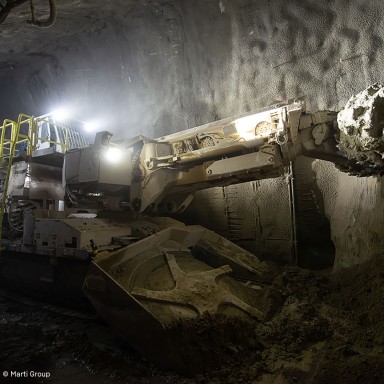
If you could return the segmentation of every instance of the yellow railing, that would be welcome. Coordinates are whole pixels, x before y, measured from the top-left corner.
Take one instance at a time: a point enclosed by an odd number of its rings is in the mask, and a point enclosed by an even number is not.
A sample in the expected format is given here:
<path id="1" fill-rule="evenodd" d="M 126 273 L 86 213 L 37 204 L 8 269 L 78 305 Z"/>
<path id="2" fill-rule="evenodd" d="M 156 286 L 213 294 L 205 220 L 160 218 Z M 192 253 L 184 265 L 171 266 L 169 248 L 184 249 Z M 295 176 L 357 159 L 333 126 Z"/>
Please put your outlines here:
<path id="1" fill-rule="evenodd" d="M 0 157 L 10 154 L 9 150 L 12 143 L 16 142 L 15 144 L 27 143 L 25 150 L 28 156 L 38 149 L 38 144 L 47 143 L 61 148 L 60 152 L 65 153 L 70 147 L 69 142 L 71 129 L 67 126 L 54 122 L 48 118 L 50 116 L 39 117 L 35 117 L 24 114 L 20 114 L 17 121 L 8 120 L 4 120 L 4 124 L 0 126 L 1 135 L 0 133 Z M 40 136 L 39 135 L 39 123 L 46 123 L 49 125 L 54 125 L 59 135 L 59 140 L 53 140 Z M 23 131 L 27 133 L 19 133 Z"/>
<path id="2" fill-rule="evenodd" d="M 42 143 L 49 143 L 50 146 L 60 147 L 63 154 L 71 148 L 70 139 L 74 140 L 74 136 L 78 135 L 75 140 L 78 147 L 86 145 L 83 136 L 68 126 L 61 125 L 50 119 L 50 115 L 46 115 L 42 117 L 35 117 L 24 114 L 19 114 L 17 121 L 6 119 L 0 127 L 0 173 L 5 173 L 5 177 L 0 177 L 3 181 L 0 211 L 0 238 L 2 233 L 3 219 L 6 209 L 9 182 L 12 164 L 13 159 L 17 150 L 19 149 L 28 156 L 32 155 Z M 49 128 L 51 124 L 56 128 L 56 134 L 59 136 L 54 140 L 39 135 L 39 123 L 47 123 Z"/>
<path id="3" fill-rule="evenodd" d="M 0 233 L 2 233 L 3 219 L 5 211 L 7 200 L 7 195 L 10 175 L 12 163 L 12 159 L 14 155 L 17 143 L 18 143 L 20 124 L 14 121 L 6 119 L 1 127 L 0 146 L 0 169 L 6 168 L 6 172 L 5 177 L 3 180 L 3 184 L 1 201 L 0 214 Z M 9 135 L 7 134 L 10 129 Z M 7 162 L 5 165 L 5 160 Z"/>
<path id="4" fill-rule="evenodd" d="M 68 131 L 68 127 L 63 126 L 55 124 L 58 129 L 63 131 L 62 132 L 64 137 L 64 142 L 56 141 L 41 137 L 39 137 L 36 131 L 37 131 L 37 127 L 39 122 L 47 123 L 48 124 L 52 123 L 52 122 L 44 118 L 36 118 L 34 119 L 35 131 L 36 133 L 34 134 L 32 142 L 32 149 L 34 152 L 37 148 L 37 144 L 40 140 L 40 142 L 45 142 L 53 145 L 60 146 L 62 150 L 61 152 L 65 153 L 67 151 L 68 147 L 68 140 L 69 136 Z"/>
<path id="5" fill-rule="evenodd" d="M 38 123 L 43 122 L 43 123 L 52 124 L 52 121 L 46 118 L 37 118 L 24 114 L 20 114 L 17 121 L 18 122 L 6 119 L 0 127 L 1 134 L 0 135 L 0 156 L 1 160 L 5 156 L 14 157 L 14 150 L 11 154 L 11 146 L 15 144 L 15 149 L 19 144 L 26 143 L 25 151 L 28 156 L 31 156 L 33 152 L 38 149 L 38 143 L 47 143 L 61 147 L 61 152 L 64 153 L 68 150 L 69 128 L 55 123 L 56 128 L 62 131 L 62 136 L 65 141 L 57 141 L 39 136 L 38 129 Z M 20 133 L 26 125 L 26 134 Z"/>
<path id="6" fill-rule="evenodd" d="M 27 145 L 26 151 L 28 156 L 32 155 L 33 149 L 32 143 L 34 131 L 34 118 L 31 116 L 23 114 L 20 114 L 18 118 L 17 125 L 18 123 L 18 137 L 17 144 L 20 144 L 26 141 Z M 22 128 L 25 125 L 27 125 L 27 134 L 21 134 Z"/>

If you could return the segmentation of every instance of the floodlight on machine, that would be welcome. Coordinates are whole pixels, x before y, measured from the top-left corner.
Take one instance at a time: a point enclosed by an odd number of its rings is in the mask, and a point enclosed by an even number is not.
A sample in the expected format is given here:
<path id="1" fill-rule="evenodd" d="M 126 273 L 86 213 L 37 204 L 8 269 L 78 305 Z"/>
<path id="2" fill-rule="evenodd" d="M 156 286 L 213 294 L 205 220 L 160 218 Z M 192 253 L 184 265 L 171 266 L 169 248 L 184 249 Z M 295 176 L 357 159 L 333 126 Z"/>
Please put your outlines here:
<path id="1" fill-rule="evenodd" d="M 100 127 L 101 126 L 100 121 L 92 120 L 93 121 L 89 121 L 83 122 L 83 127 L 85 131 L 89 132 L 93 132 L 97 131 Z"/>
<path id="2" fill-rule="evenodd" d="M 90 122 L 86 122 L 83 124 L 83 128 L 84 126 L 85 131 L 90 132 L 95 130 L 95 126 L 94 123 Z"/>
<path id="3" fill-rule="evenodd" d="M 239 118 L 234 121 L 237 131 L 239 135 L 243 140 L 248 141 L 253 140 L 257 137 L 266 137 L 270 135 L 271 131 L 270 116 L 268 112 L 265 112 L 256 114 Z"/>
<path id="4" fill-rule="evenodd" d="M 116 164 L 120 162 L 123 157 L 123 153 L 121 149 L 116 147 L 109 147 L 104 151 L 103 155 L 106 160 L 111 163 Z"/>
<path id="5" fill-rule="evenodd" d="M 54 119 L 58 121 L 62 121 L 69 118 L 70 114 L 68 109 L 64 107 L 60 107 L 52 112 L 51 115 Z"/>

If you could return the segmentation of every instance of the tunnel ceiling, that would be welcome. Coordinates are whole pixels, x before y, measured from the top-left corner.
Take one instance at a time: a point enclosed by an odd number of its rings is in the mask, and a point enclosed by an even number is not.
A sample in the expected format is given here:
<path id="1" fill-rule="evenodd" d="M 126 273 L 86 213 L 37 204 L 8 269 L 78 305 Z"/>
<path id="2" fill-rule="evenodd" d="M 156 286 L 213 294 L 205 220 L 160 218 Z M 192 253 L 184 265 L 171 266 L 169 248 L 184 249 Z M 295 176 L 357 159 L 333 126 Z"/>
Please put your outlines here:
<path id="1" fill-rule="evenodd" d="M 152 137 L 156 137 L 222 118 L 257 109 L 287 98 L 305 96 L 311 109 L 340 109 L 349 96 L 382 79 L 383 43 L 384 27 L 381 1 L 348 0 L 319 2 L 312 0 L 286 2 L 282 0 L 197 1 L 179 0 L 158 1 L 154 0 L 122 1 L 61 0 L 57 2 L 58 17 L 54 26 L 47 29 L 40 29 L 26 23 L 31 16 L 29 2 L 15 8 L 0 26 L 1 42 L 0 68 L 1 98 L 0 118 L 15 117 L 20 112 L 37 115 L 63 105 L 70 106 L 78 118 L 97 120 L 121 137 L 141 133 Z M 40 19 L 48 14 L 48 0 L 34 0 Z"/>
<path id="2" fill-rule="evenodd" d="M 106 78 L 111 75 L 113 84 L 117 84 L 124 69 L 123 57 L 124 53 L 120 46 L 120 41 L 125 39 L 123 30 L 127 16 L 132 19 L 144 19 L 142 11 L 147 9 L 150 13 L 151 5 L 133 1 L 118 1 L 108 2 L 102 1 L 60 0 L 57 5 L 58 16 L 54 25 L 49 28 L 38 28 L 26 22 L 31 18 L 31 10 L 29 2 L 13 8 L 4 22 L 0 25 L 1 49 L 0 63 L 2 88 L 0 92 L 3 102 L 0 114 L 1 118 L 14 117 L 20 112 L 26 112 L 34 115 L 44 113 L 58 106 L 69 106 L 80 119 L 83 113 L 91 116 L 95 111 L 95 99 L 99 98 L 101 106 L 107 110 L 106 101 L 112 104 L 111 100 L 105 100 L 115 91 L 109 79 L 100 84 L 102 78 Z M 37 11 L 36 16 L 41 20 L 46 19 L 49 14 L 48 0 L 33 0 Z M 97 88 L 97 92 L 93 94 L 92 84 Z M 113 75 L 119 71 L 117 82 Z"/>
<path id="3" fill-rule="evenodd" d="M 1 46 L 2 54 L 1 59 L 2 67 L 6 67 L 27 58 L 27 54 L 35 54 L 51 49 L 57 40 L 62 37 L 75 35 L 87 27 L 87 21 L 92 22 L 96 19 L 101 17 L 108 7 L 109 2 L 104 2 L 103 12 L 100 7 L 96 8 L 90 1 L 83 1 L 61 0 L 58 5 L 58 13 L 59 15 L 53 28 L 43 28 L 39 29 L 32 26 L 28 22 L 31 18 L 31 13 L 30 2 L 14 7 L 1 25 Z M 49 14 L 49 10 L 48 1 L 42 0 L 33 3 L 37 6 L 37 16 L 41 19 L 47 18 Z"/>
<path id="4" fill-rule="evenodd" d="M 47 58 L 57 56 L 58 61 L 63 56 L 59 53 L 69 52 L 78 42 L 79 36 L 85 35 L 100 34 L 101 30 L 107 27 L 107 18 L 112 22 L 114 15 L 124 15 L 132 9 L 134 1 L 117 1 L 109 2 L 73 0 L 60 0 L 57 5 L 58 15 L 54 26 L 47 28 L 38 28 L 27 23 L 31 18 L 31 10 L 29 1 L 14 8 L 0 26 L 1 48 L 0 64 L 2 71 L 11 71 L 21 68 L 30 66 L 36 57 L 43 57 Z M 48 0 L 34 0 L 37 16 L 41 20 L 47 19 L 49 13 Z M 72 56 L 72 60 L 77 59 Z"/>

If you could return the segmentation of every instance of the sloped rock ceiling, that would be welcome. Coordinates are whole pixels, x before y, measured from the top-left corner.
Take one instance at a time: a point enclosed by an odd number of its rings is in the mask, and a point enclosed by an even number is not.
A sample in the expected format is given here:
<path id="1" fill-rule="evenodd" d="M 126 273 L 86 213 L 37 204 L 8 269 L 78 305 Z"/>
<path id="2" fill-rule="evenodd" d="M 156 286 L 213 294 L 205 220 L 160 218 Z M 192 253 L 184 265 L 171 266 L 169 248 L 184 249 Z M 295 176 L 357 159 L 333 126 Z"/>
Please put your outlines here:
<path id="1" fill-rule="evenodd" d="M 0 95 L 1 99 L 0 118 L 14 117 L 20 112 L 38 115 L 62 105 L 70 107 L 79 118 L 86 120 L 95 118 L 104 122 L 104 128 L 112 130 L 117 138 L 140 134 L 155 137 L 262 107 L 278 100 L 305 95 L 310 110 L 327 109 L 340 110 L 350 96 L 376 81 L 383 81 L 384 8 L 381 1 L 346 0 L 336 1 L 230 0 L 119 1 L 63 0 L 58 3 L 58 20 L 52 28 L 42 30 L 25 24 L 29 14 L 28 3 L 15 9 L 0 27 Z M 341 186 L 348 177 L 349 189 L 357 193 L 344 195 L 341 188 L 330 193 L 326 186 L 322 188 L 327 213 L 331 223 L 332 238 L 336 247 L 336 265 L 345 266 L 359 262 L 362 249 L 358 248 L 353 260 L 348 258 L 352 244 L 369 243 L 369 255 L 383 250 L 383 197 L 380 177 L 362 180 L 340 174 L 334 167 L 316 165 L 317 180 L 328 180 Z M 378 214 L 373 218 L 367 210 L 356 208 L 352 216 L 349 202 L 342 199 L 357 199 L 360 207 L 371 204 Z M 341 232 L 346 222 L 349 226 L 348 234 L 355 242 L 347 242 Z M 34 0 L 38 9 L 44 16 L 46 1 Z M 369 239 L 372 226 L 378 234 L 373 243 Z M 273 196 L 273 188 L 266 196 Z"/>

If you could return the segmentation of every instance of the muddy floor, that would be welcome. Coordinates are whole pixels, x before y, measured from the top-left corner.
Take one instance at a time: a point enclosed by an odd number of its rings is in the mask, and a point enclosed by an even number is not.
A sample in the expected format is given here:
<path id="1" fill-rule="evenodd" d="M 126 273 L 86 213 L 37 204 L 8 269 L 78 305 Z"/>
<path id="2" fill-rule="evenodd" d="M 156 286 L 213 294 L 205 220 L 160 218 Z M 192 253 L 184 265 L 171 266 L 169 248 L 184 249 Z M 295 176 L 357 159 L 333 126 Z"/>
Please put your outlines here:
<path id="1" fill-rule="evenodd" d="M 331 274 L 326 272 L 311 272 L 294 268 L 286 268 L 277 275 L 271 288 L 275 295 L 277 304 L 269 320 L 250 327 L 242 327 L 241 344 L 224 344 L 218 339 L 223 333 L 214 333 L 222 327 L 222 318 L 204 317 L 194 324 L 192 328 L 198 326 L 196 343 L 202 348 L 209 347 L 213 350 L 212 369 L 188 378 L 169 372 L 162 371 L 136 353 L 104 323 L 91 314 L 69 311 L 50 306 L 42 306 L 31 301 L 3 294 L 0 298 L 0 382 L 112 384 L 131 383 L 261 383 L 384 383 L 384 261 L 377 259 L 346 271 Z M 12 372 L 27 373 L 29 377 L 10 377 Z M 50 377 L 30 377 L 40 373 Z M 217 361 L 221 361 L 221 367 L 217 369 Z M 3 371 L 8 372 L 8 377 L 4 377 Z"/>

